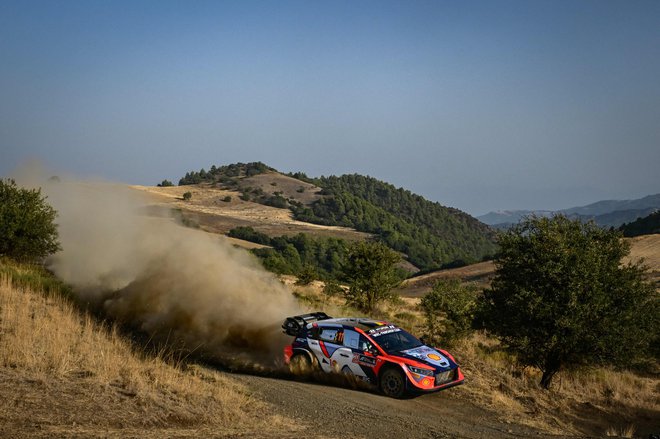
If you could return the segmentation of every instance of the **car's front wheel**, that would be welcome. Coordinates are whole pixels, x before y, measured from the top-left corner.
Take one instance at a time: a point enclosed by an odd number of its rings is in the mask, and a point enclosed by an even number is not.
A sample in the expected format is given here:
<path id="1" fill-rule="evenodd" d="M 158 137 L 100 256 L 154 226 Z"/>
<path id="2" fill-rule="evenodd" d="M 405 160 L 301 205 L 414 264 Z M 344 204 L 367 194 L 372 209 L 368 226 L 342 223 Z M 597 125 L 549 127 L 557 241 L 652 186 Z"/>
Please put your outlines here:
<path id="1" fill-rule="evenodd" d="M 380 379 L 380 390 L 387 396 L 395 398 L 401 398 L 405 395 L 406 389 L 406 379 L 402 371 L 392 367 L 391 367 L 382 372 Z"/>

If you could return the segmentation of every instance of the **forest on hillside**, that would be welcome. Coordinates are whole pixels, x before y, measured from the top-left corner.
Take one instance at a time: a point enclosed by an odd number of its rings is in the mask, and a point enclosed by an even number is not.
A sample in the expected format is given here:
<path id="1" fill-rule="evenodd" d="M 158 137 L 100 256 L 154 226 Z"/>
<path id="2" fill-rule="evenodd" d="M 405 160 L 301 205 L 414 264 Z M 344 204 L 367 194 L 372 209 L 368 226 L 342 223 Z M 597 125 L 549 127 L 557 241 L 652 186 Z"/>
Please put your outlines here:
<path id="1" fill-rule="evenodd" d="M 660 233 L 660 210 L 645 217 L 641 218 L 629 223 L 623 224 L 619 229 L 625 237 L 633 237 L 643 235 Z"/>
<path id="2" fill-rule="evenodd" d="M 242 199 L 291 210 L 295 219 L 316 224 L 350 227 L 363 232 L 371 233 L 392 249 L 407 255 L 407 260 L 423 271 L 468 264 L 490 258 L 495 252 L 494 232 L 487 226 L 464 212 L 427 200 L 421 196 L 371 177 L 356 174 L 315 178 L 309 178 L 302 172 L 287 174 L 289 176 L 321 187 L 320 198 L 308 205 L 287 198 L 279 192 L 270 194 L 238 187 L 239 179 L 276 170 L 260 162 L 240 163 L 189 172 L 179 181 L 179 185 L 210 183 L 243 191 Z"/>

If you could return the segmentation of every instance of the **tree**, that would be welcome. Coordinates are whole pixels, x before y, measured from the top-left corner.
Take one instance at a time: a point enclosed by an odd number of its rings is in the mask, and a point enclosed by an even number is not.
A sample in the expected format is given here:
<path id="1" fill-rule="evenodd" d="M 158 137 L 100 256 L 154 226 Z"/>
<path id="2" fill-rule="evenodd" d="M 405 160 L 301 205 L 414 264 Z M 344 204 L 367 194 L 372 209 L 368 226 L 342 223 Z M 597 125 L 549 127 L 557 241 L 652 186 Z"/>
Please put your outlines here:
<path id="1" fill-rule="evenodd" d="M 166 179 L 157 185 L 157 187 L 169 187 L 173 186 L 173 183 L 170 181 Z"/>
<path id="2" fill-rule="evenodd" d="M 19 188 L 13 179 L 4 180 L 0 179 L 0 255 L 8 256 L 16 260 L 31 262 L 39 260 L 59 250 L 57 226 L 54 222 L 57 215 L 56 211 L 46 202 L 46 197 L 41 196 L 41 189 L 29 189 Z"/>
<path id="3" fill-rule="evenodd" d="M 476 305 L 476 288 L 471 285 L 464 285 L 457 279 L 439 280 L 434 286 L 433 289 L 422 298 L 420 304 L 425 316 L 426 330 L 426 335 L 429 342 L 434 345 L 445 345 L 453 343 L 469 334 L 472 327 Z"/>
<path id="4" fill-rule="evenodd" d="M 302 268 L 298 274 L 298 278 L 295 284 L 305 286 L 303 285 L 308 285 L 314 281 L 318 276 L 316 269 L 312 265 L 306 264 Z"/>
<path id="5" fill-rule="evenodd" d="M 185 192 L 183 195 L 183 200 L 188 201 L 192 198 L 192 193 L 190 192 Z"/>
<path id="6" fill-rule="evenodd" d="M 384 300 L 393 298 L 392 289 L 399 285 L 400 281 L 397 275 L 395 265 L 400 259 L 399 255 L 393 252 L 383 244 L 371 241 L 361 241 L 353 244 L 349 250 L 344 267 L 344 274 L 349 283 L 349 289 L 345 294 L 347 304 L 352 305 L 367 313 L 373 311 L 378 304 Z"/>
<path id="7" fill-rule="evenodd" d="M 516 355 L 520 363 L 537 367 L 542 371 L 541 386 L 547 389 L 556 373 L 563 368 L 571 368 L 586 364 L 628 364 L 648 350 L 649 345 L 658 330 L 659 311 L 658 300 L 654 287 L 643 279 L 645 268 L 637 263 L 622 264 L 622 258 L 629 254 L 629 244 L 622 240 L 619 233 L 598 228 L 593 222 L 584 223 L 561 216 L 550 218 L 529 217 L 513 228 L 499 236 L 500 253 L 495 260 L 497 270 L 492 287 L 484 292 L 478 320 L 489 330 L 498 336 L 509 351 Z"/>

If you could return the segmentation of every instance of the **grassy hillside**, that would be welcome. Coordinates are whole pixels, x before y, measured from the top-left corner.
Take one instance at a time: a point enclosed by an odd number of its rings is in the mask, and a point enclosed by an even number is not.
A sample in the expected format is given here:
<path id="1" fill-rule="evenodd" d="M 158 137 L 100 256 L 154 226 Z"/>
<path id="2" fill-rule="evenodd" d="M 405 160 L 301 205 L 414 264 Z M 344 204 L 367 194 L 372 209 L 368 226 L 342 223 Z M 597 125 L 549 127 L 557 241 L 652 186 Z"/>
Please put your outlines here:
<path id="1" fill-rule="evenodd" d="M 93 436 L 190 437 L 226 434 L 251 436 L 273 425 L 291 428 L 283 419 L 267 414 L 268 405 L 251 397 L 245 388 L 226 375 L 202 367 L 178 365 L 162 355 L 148 355 L 131 345 L 113 328 L 97 322 L 92 316 L 78 310 L 67 297 L 67 289 L 43 270 L 0 260 L 0 437 L 11 437 L 21 431 L 21 436 L 66 437 L 72 436 L 89 437 Z"/>
<path id="2" fill-rule="evenodd" d="M 241 199 L 253 201 L 273 207 L 290 209 L 297 220 L 321 225 L 348 227 L 375 235 L 394 250 L 405 254 L 409 262 L 424 270 L 479 261 L 493 254 L 496 248 L 492 231 L 485 225 L 460 210 L 446 207 L 374 178 L 357 175 L 332 176 L 310 179 L 303 173 L 289 174 L 290 181 L 281 185 L 273 180 L 268 186 L 269 176 L 277 171 L 259 162 L 213 167 L 208 171 L 190 172 L 178 182 L 182 185 L 204 182 L 241 192 Z"/>

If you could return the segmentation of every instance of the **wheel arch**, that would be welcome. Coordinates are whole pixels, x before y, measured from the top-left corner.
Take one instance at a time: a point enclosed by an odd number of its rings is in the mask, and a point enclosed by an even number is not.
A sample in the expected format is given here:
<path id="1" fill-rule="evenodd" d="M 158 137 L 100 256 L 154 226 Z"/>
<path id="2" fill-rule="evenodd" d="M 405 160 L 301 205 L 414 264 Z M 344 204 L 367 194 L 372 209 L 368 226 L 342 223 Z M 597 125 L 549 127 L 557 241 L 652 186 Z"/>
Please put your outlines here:
<path id="1" fill-rule="evenodd" d="M 302 355 L 306 355 L 312 365 L 313 365 L 317 364 L 317 360 L 314 354 L 307 349 L 303 348 L 294 348 L 292 354 L 291 358 L 293 359 L 295 356 Z"/>

